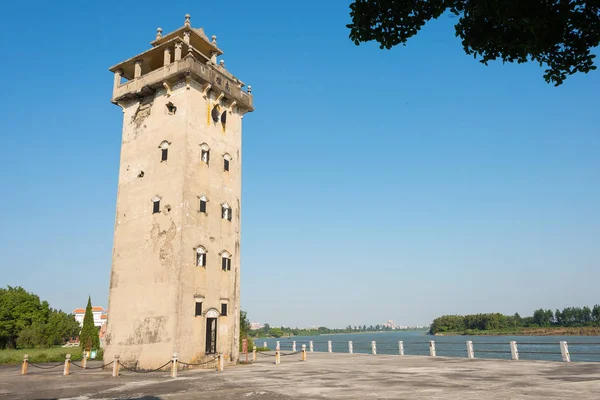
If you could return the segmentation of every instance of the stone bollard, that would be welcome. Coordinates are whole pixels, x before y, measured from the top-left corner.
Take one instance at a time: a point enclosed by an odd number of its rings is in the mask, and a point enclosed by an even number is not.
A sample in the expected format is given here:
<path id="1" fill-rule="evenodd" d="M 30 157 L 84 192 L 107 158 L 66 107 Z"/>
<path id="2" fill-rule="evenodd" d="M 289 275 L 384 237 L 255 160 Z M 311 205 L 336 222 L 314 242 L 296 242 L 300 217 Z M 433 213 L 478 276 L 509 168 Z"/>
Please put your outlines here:
<path id="1" fill-rule="evenodd" d="M 373 356 L 374 355 L 378 354 L 377 353 L 376 341 L 372 341 L 371 344 L 371 348 Z"/>
<path id="2" fill-rule="evenodd" d="M 515 341 L 510 341 L 510 348 L 511 352 L 512 360 L 519 360 L 519 355 L 518 351 L 517 342 Z"/>
<path id="3" fill-rule="evenodd" d="M 263 348 L 267 348 L 268 346 L 267 347 L 267 342 L 263 342 Z"/>
<path id="4" fill-rule="evenodd" d="M 404 356 L 404 350 L 403 341 L 399 341 L 398 343 L 399 355 Z"/>
<path id="5" fill-rule="evenodd" d="M 118 377 L 119 375 L 119 355 L 115 355 L 114 357 L 113 366 L 112 377 Z"/>
<path id="6" fill-rule="evenodd" d="M 296 341 L 293 341 L 292 344 L 292 352 L 296 352 Z"/>
<path id="7" fill-rule="evenodd" d="M 301 360 L 303 361 L 307 361 L 306 350 L 306 345 L 304 344 L 302 344 L 302 355 Z"/>
<path id="8" fill-rule="evenodd" d="M 332 353 L 332 341 L 328 341 L 328 352 L 331 353 Z"/>
<path id="9" fill-rule="evenodd" d="M 171 377 L 173 378 L 177 378 L 178 366 L 178 353 L 174 353 L 173 356 L 172 360 L 171 373 Z"/>
<path id="10" fill-rule="evenodd" d="M 22 375 L 26 375 L 27 374 L 28 366 L 28 359 L 29 355 L 27 354 L 25 354 L 23 358 L 21 373 Z"/>
<path id="11" fill-rule="evenodd" d="M 431 357 L 435 357 L 436 355 L 435 341 L 429 341 L 430 355 Z"/>
<path id="12" fill-rule="evenodd" d="M 570 354 L 568 349 L 568 345 L 566 341 L 560 341 L 560 345 L 562 360 L 565 362 L 570 362 Z"/>
<path id="13" fill-rule="evenodd" d="M 87 353 L 88 352 L 84 351 L 82 357 L 82 368 L 85 369 L 87 368 Z"/>
<path id="14" fill-rule="evenodd" d="M 474 356 L 473 342 L 471 341 L 466 341 L 466 343 L 467 355 L 468 359 L 472 359 L 476 358 Z"/>
<path id="15" fill-rule="evenodd" d="M 354 342 L 350 341 L 349 340 L 348 345 L 349 354 L 353 354 L 353 343 Z"/>
<path id="16" fill-rule="evenodd" d="M 66 376 L 70 374 L 70 372 L 71 354 L 67 354 L 66 357 L 64 366 L 63 375 Z"/>
<path id="17" fill-rule="evenodd" d="M 224 368 L 224 362 L 225 360 L 222 353 L 220 353 L 218 354 L 217 365 L 217 371 L 219 372 L 223 372 Z"/>
<path id="18" fill-rule="evenodd" d="M 314 351 L 313 342 L 314 341 L 310 341 L 309 344 L 309 351 L 312 352 Z"/>
<path id="19" fill-rule="evenodd" d="M 280 351 L 278 347 L 275 354 L 275 364 L 278 365 L 279 365 L 281 360 L 280 359 Z"/>
<path id="20" fill-rule="evenodd" d="M 252 361 L 255 362 L 257 358 L 257 347 L 255 346 L 253 346 Z"/>

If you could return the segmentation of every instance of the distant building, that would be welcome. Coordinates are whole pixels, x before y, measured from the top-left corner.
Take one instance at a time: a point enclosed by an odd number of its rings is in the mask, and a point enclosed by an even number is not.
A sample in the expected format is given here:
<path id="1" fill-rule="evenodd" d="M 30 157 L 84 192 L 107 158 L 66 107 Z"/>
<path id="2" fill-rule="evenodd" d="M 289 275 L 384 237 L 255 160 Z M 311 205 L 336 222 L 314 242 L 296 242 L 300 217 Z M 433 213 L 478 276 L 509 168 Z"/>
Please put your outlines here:
<path id="1" fill-rule="evenodd" d="M 396 327 L 395 322 L 392 320 L 388 320 L 387 322 L 383 324 L 383 326 L 391 329 L 395 329 Z"/>
<path id="2" fill-rule="evenodd" d="M 252 322 L 250 325 L 250 329 L 253 330 L 255 330 L 260 329 L 264 327 L 264 324 L 262 324 L 259 322 Z"/>
<path id="3" fill-rule="evenodd" d="M 93 306 L 92 311 L 94 322 L 95 327 L 102 327 L 106 323 L 107 317 L 107 311 L 101 306 Z M 86 308 L 78 308 L 73 311 L 76 320 L 82 327 L 85 314 Z"/>

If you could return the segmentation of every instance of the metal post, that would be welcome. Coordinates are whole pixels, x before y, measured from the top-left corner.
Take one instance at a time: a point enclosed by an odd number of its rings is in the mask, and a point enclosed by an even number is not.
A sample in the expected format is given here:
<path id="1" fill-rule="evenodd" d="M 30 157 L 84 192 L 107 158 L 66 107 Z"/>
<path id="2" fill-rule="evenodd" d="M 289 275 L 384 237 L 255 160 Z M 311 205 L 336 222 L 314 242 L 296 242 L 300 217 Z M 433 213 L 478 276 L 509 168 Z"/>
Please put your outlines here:
<path id="1" fill-rule="evenodd" d="M 372 341 L 371 344 L 372 354 L 374 355 L 378 354 L 377 353 L 376 341 Z"/>
<path id="2" fill-rule="evenodd" d="M 519 360 L 519 355 L 518 351 L 517 342 L 515 341 L 510 341 L 510 345 L 512 360 Z"/>
<path id="3" fill-rule="evenodd" d="M 429 341 L 430 352 L 430 356 L 435 357 L 436 355 L 435 341 Z"/>
<path id="4" fill-rule="evenodd" d="M 293 341 L 292 344 L 292 352 L 296 352 L 296 341 Z"/>
<path id="5" fill-rule="evenodd" d="M 28 359 L 29 355 L 27 354 L 25 354 L 23 358 L 21 373 L 22 375 L 26 375 L 27 374 L 28 364 Z"/>
<path id="6" fill-rule="evenodd" d="M 118 377 L 119 375 L 119 355 L 115 355 L 114 358 L 113 366 L 112 377 Z"/>
<path id="7" fill-rule="evenodd" d="M 280 351 L 278 347 L 275 353 L 275 364 L 278 365 L 280 364 Z"/>
<path id="8" fill-rule="evenodd" d="M 83 351 L 82 360 L 82 368 L 85 369 L 87 368 L 87 352 L 85 351 Z"/>
<path id="9" fill-rule="evenodd" d="M 350 341 L 349 340 L 348 345 L 349 354 L 353 354 L 353 343 L 354 342 Z"/>
<path id="10" fill-rule="evenodd" d="M 328 341 L 328 352 L 331 353 L 332 353 L 332 341 Z"/>
<path id="11" fill-rule="evenodd" d="M 313 345 L 313 341 L 310 341 L 309 344 L 309 348 L 310 352 L 313 352 L 314 350 Z"/>
<path id="12" fill-rule="evenodd" d="M 257 358 L 257 347 L 255 346 L 253 346 L 253 348 L 252 361 L 255 362 Z"/>
<path id="13" fill-rule="evenodd" d="M 560 341 L 560 345 L 562 360 L 565 362 L 570 362 L 570 354 L 568 349 L 568 345 L 566 341 Z"/>
<path id="14" fill-rule="evenodd" d="M 398 343 L 399 355 L 404 356 L 404 350 L 403 341 L 399 341 Z"/>
<path id="15" fill-rule="evenodd" d="M 475 358 L 474 354 L 473 343 L 472 341 L 466 341 L 467 354 L 468 358 L 469 359 L 473 359 Z"/>
<path id="16" fill-rule="evenodd" d="M 171 373 L 171 377 L 173 378 L 177 378 L 178 364 L 178 353 L 174 353 L 173 356 L 172 360 Z"/>
<path id="17" fill-rule="evenodd" d="M 67 354 L 66 357 L 64 366 L 63 375 L 65 376 L 70 374 L 70 362 L 71 354 Z"/>
<path id="18" fill-rule="evenodd" d="M 306 345 L 304 344 L 302 344 L 302 355 L 301 359 L 302 361 L 306 361 L 307 360 L 306 357 Z"/>

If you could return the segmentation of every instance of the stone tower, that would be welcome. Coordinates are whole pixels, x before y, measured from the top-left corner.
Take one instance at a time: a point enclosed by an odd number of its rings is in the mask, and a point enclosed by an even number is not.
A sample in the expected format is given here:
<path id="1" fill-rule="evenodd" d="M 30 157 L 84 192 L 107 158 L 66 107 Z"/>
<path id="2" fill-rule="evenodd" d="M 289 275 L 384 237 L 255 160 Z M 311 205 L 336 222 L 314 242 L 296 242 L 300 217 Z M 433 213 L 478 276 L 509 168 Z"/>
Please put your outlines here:
<path id="1" fill-rule="evenodd" d="M 146 369 L 155 368 L 166 363 L 176 351 L 183 362 L 198 362 L 221 353 L 232 363 L 239 358 L 241 174 L 242 117 L 254 108 L 251 90 L 243 91 L 244 84 L 227 70 L 223 61 L 216 58 L 224 52 L 217 46 L 216 35 L 209 39 L 201 28 L 191 28 L 190 15 L 186 15 L 184 26 L 164 36 L 160 27 L 150 49 L 111 68 L 115 76 L 112 99 L 123 110 L 123 126 L 108 314 L 105 360 L 110 362 L 116 354 L 124 364 Z"/>

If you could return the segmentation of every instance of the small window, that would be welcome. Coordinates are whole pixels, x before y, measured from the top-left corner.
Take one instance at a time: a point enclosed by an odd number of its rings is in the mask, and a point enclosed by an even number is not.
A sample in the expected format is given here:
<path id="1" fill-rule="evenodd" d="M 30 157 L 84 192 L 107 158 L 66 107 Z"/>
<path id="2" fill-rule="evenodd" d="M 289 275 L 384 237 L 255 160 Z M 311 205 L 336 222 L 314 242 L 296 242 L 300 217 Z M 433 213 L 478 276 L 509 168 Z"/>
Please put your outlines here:
<path id="1" fill-rule="evenodd" d="M 222 303 L 221 306 L 221 315 L 223 316 L 227 316 L 227 305 L 226 303 Z"/>
<path id="2" fill-rule="evenodd" d="M 229 160 L 225 159 L 224 160 L 224 171 L 229 171 Z"/>
<path id="3" fill-rule="evenodd" d="M 159 147 L 161 150 L 161 162 L 166 161 L 167 161 L 168 157 L 168 148 L 170 144 L 167 140 L 163 141 Z"/>
<path id="4" fill-rule="evenodd" d="M 227 251 L 223 251 L 221 254 L 222 260 L 222 270 L 225 271 L 230 271 L 231 269 L 231 256 Z"/>
<path id="5" fill-rule="evenodd" d="M 204 213 L 206 214 L 207 206 L 207 199 L 205 196 L 201 196 L 203 197 L 200 197 L 200 201 L 199 212 Z"/>
<path id="6" fill-rule="evenodd" d="M 195 307 L 195 316 L 201 316 L 202 314 L 202 301 L 196 300 Z"/>
<path id="7" fill-rule="evenodd" d="M 206 250 L 202 247 L 198 247 L 196 250 L 196 266 L 201 267 L 205 267 L 206 265 Z"/>
<path id="8" fill-rule="evenodd" d="M 210 154 L 210 150 L 207 144 L 206 145 L 205 143 L 201 145 L 201 161 L 207 164 L 208 166 L 209 162 Z"/>
<path id="9" fill-rule="evenodd" d="M 222 205 L 222 219 L 227 219 L 225 220 L 231 221 L 232 218 L 231 213 L 232 215 L 232 211 L 231 209 L 227 203 L 226 203 Z"/>
<path id="10" fill-rule="evenodd" d="M 153 205 L 153 214 L 160 213 L 160 198 L 158 197 L 156 197 L 152 199 Z"/>

